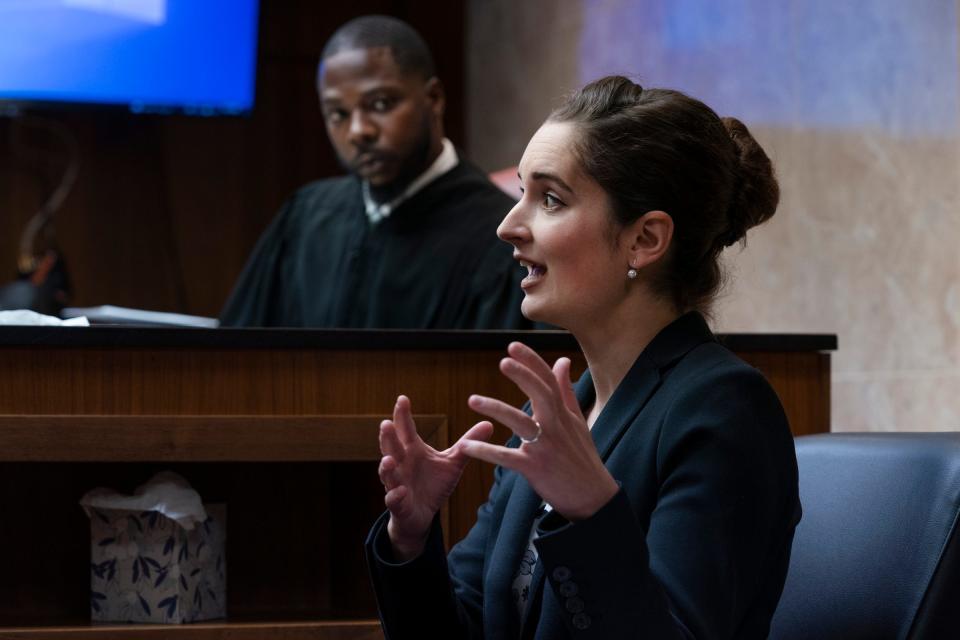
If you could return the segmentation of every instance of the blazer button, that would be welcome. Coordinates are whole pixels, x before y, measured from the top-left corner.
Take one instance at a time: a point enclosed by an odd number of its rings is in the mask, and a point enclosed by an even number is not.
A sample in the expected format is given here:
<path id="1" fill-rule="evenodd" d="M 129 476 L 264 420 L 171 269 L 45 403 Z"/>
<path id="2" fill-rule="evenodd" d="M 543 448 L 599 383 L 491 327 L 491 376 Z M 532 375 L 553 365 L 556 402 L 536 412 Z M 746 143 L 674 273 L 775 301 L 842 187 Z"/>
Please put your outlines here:
<path id="1" fill-rule="evenodd" d="M 574 614 L 578 614 L 584 610 L 584 604 L 583 600 L 577 597 L 570 597 L 565 602 L 565 607 L 568 612 Z"/>
<path id="2" fill-rule="evenodd" d="M 569 580 L 571 576 L 571 572 L 568 567 L 562 566 L 558 566 L 553 570 L 552 575 L 553 579 L 559 582 L 563 582 Z"/>
<path id="3" fill-rule="evenodd" d="M 575 628 L 579 630 L 584 630 L 590 627 L 592 621 L 588 615 L 582 612 L 580 612 L 573 616 L 572 623 Z"/>
<path id="4" fill-rule="evenodd" d="M 573 582 L 571 581 L 561 582 L 558 589 L 561 596 L 567 598 L 574 596 L 578 594 L 578 586 Z"/>

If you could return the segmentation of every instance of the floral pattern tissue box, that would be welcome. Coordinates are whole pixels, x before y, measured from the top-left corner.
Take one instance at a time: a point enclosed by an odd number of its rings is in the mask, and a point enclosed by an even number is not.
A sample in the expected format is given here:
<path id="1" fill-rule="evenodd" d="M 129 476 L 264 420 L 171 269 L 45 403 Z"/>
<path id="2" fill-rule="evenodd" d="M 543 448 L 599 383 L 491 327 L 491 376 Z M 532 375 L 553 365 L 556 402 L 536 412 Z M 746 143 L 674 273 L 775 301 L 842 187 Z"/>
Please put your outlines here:
<path id="1" fill-rule="evenodd" d="M 200 496 L 183 477 L 168 470 L 155 475 L 131 495 L 124 495 L 110 489 L 97 488 L 87 492 L 80 501 L 91 521 L 91 619 L 96 622 L 133 622 L 180 623 L 226 617 L 226 563 L 225 558 L 226 504 L 203 504 Z"/>
<path id="2" fill-rule="evenodd" d="M 226 617 L 225 505 L 204 505 L 208 517 L 189 531 L 158 511 L 109 510 L 100 508 L 91 509 L 91 616 L 93 621 L 173 623 L 189 622 Z"/>

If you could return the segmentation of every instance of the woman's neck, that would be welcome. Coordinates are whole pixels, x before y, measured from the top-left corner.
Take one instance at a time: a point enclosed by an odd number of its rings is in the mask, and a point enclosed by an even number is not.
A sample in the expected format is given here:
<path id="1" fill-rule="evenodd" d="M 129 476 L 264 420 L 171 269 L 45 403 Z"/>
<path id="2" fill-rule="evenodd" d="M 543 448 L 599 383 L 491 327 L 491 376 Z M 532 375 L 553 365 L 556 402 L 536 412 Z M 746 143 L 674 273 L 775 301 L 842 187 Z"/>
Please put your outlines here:
<path id="1" fill-rule="evenodd" d="M 660 331 L 680 315 L 672 306 L 661 301 L 652 302 L 647 299 L 646 304 L 631 305 L 606 316 L 606 320 L 598 323 L 595 319 L 586 329 L 571 330 L 580 345 L 591 373 L 595 392 L 595 403 L 587 415 L 587 423 L 591 426 L 640 354 Z"/>

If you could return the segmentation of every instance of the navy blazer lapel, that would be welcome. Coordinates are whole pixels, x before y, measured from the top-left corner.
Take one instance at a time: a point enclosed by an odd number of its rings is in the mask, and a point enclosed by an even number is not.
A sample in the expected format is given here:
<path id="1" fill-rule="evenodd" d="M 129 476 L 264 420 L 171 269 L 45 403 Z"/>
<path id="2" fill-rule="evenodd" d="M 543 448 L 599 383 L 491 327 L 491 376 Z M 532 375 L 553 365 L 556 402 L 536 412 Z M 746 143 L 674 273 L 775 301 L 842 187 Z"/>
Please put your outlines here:
<path id="1" fill-rule="evenodd" d="M 698 345 L 716 340 L 703 318 L 698 312 L 690 312 L 677 319 L 661 331 L 642 352 L 624 378 L 594 424 L 591 435 L 602 460 L 606 460 L 613 448 L 659 386 L 666 369 Z M 509 557 L 499 569 L 511 571 L 508 579 L 511 583 L 530 532 L 535 514 L 541 500 L 522 476 L 519 476 L 504 517 L 504 526 L 498 540 L 509 541 Z M 545 580 L 542 563 L 537 562 L 530 588 L 528 607 L 522 618 L 521 638 L 532 638 L 544 605 L 543 587 Z M 586 413 L 595 400 L 595 389 L 588 369 L 573 387 L 582 412 Z M 508 538 L 503 537 L 509 520 L 511 527 Z"/>
<path id="2" fill-rule="evenodd" d="M 716 340 L 714 336 L 701 315 L 696 312 L 689 312 L 674 321 L 658 333 L 636 360 L 598 417 L 591 431 L 592 437 L 602 460 L 606 460 L 613 448 L 659 386 L 663 375 L 670 366 L 698 345 Z M 576 391 L 582 409 L 587 409 L 595 401 L 592 381 L 588 370 L 577 384 Z"/>
<path id="3" fill-rule="evenodd" d="M 643 400 L 640 404 L 644 404 L 659 383 L 659 374 L 657 368 L 647 361 L 641 355 L 598 418 L 591 432 L 592 437 L 603 460 L 605 460 L 613 446 L 639 410 L 636 404 L 632 406 L 627 401 L 626 406 L 618 409 L 613 403 L 618 396 L 625 396 L 619 392 L 627 385 L 634 391 L 627 399 L 635 399 L 642 394 Z M 534 637 L 533 632 L 539 624 L 538 616 L 542 614 L 544 606 L 544 585 L 545 579 L 542 562 L 537 562 L 530 587 L 528 606 L 522 618 L 521 633 L 519 637 L 523 640 Z M 595 396 L 592 380 L 588 369 L 574 386 L 574 391 L 581 409 L 585 413 L 593 404 Z M 612 404 L 615 411 L 610 411 Z M 526 531 L 529 536 L 529 525 Z"/>
<path id="4" fill-rule="evenodd" d="M 606 461 L 613 447 L 659 385 L 660 377 L 658 368 L 647 358 L 641 354 L 598 417 L 591 431 L 591 436 L 602 460 Z M 593 383 L 587 371 L 582 381 L 590 386 L 590 396 L 586 405 L 581 405 L 586 413 L 593 401 Z"/>

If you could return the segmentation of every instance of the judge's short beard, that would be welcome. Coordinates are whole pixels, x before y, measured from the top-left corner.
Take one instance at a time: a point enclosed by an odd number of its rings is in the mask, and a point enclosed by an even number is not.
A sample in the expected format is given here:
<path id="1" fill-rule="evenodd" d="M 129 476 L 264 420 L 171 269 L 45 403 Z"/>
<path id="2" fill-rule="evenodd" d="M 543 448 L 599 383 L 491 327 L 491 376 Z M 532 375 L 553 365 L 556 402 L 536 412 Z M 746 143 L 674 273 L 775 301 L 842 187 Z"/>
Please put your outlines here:
<path id="1" fill-rule="evenodd" d="M 388 202 L 403 192 L 409 184 L 427 170 L 430 156 L 432 139 L 431 134 L 431 116 L 428 112 L 424 118 L 421 129 L 421 133 L 415 146 L 404 160 L 396 177 L 389 184 L 378 186 L 370 185 L 370 193 L 374 200 L 381 203 Z"/>

